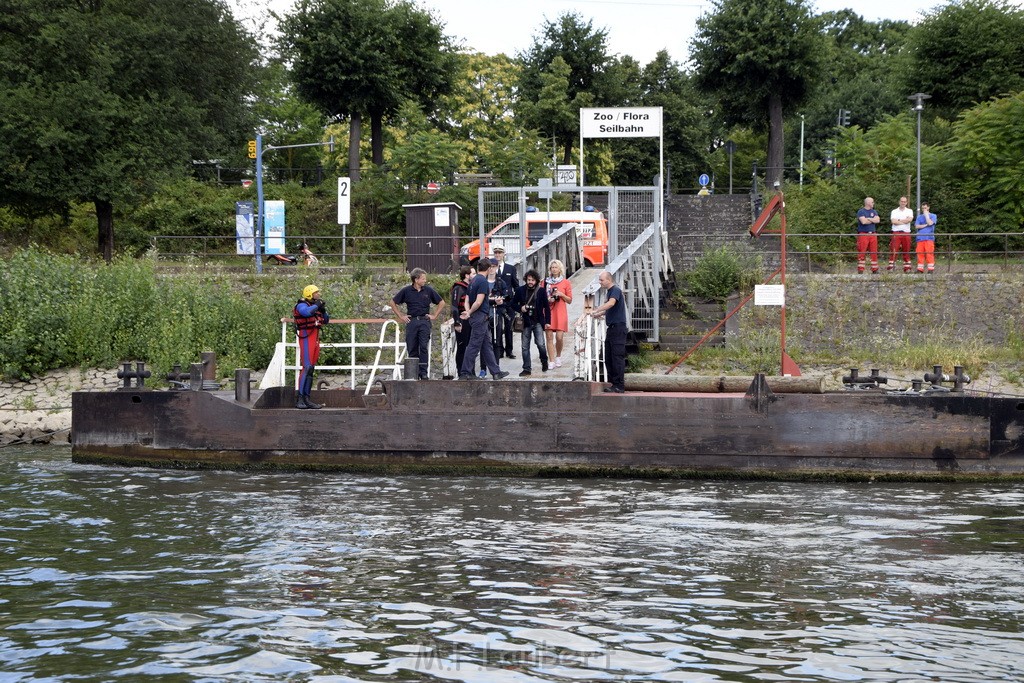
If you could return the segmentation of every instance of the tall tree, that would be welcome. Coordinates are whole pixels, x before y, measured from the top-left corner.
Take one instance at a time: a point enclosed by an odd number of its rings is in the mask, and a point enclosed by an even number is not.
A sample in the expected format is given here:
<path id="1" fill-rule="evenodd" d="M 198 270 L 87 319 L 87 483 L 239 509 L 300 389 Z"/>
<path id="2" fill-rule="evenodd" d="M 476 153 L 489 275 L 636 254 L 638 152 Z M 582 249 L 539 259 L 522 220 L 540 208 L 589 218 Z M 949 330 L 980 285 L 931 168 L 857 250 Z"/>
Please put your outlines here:
<path id="1" fill-rule="evenodd" d="M 27 212 L 60 209 L 75 201 L 95 204 L 100 252 L 109 261 L 114 251 L 114 206 L 147 193 L 162 176 L 187 169 L 191 160 L 217 158 L 233 147 L 240 149 L 252 124 L 245 101 L 254 79 L 256 52 L 251 41 L 220 0 L 110 0 L 87 2 L 72 0 L 19 0 L 0 14 L 0 186 L 5 189 L 0 200 Z"/>
<path id="2" fill-rule="evenodd" d="M 639 95 L 623 103 L 641 106 L 659 106 L 663 108 L 663 120 L 665 161 L 673 177 L 681 177 L 694 181 L 699 174 L 708 170 L 711 135 L 708 116 L 709 102 L 694 89 L 691 77 L 683 71 L 680 65 L 672 60 L 666 50 L 661 50 L 650 63 L 638 70 L 637 88 Z M 614 148 L 616 163 L 616 182 L 642 184 L 650 184 L 658 168 L 657 145 L 649 139 L 625 139 L 617 142 Z M 616 79 L 624 82 L 628 79 Z"/>
<path id="3" fill-rule="evenodd" d="M 480 167 L 493 139 L 505 139 L 519 136 L 522 130 L 522 125 L 513 112 L 520 75 L 520 66 L 505 54 L 490 56 L 480 53 L 458 54 L 459 67 L 455 75 L 452 93 L 438 99 L 438 110 L 445 113 L 446 117 L 436 122 L 439 129 L 449 132 L 454 138 L 465 141 L 472 155 L 474 167 L 460 170 L 475 170 Z"/>
<path id="4" fill-rule="evenodd" d="M 715 11 L 698 19 L 698 31 L 691 45 L 691 58 L 695 66 L 695 82 L 700 89 L 716 97 L 718 108 L 727 124 L 745 124 L 769 131 L 767 174 L 768 185 L 781 180 L 784 160 L 784 109 L 801 104 L 809 95 L 817 79 L 823 56 L 822 38 L 804 0 L 715 0 Z"/>
<path id="5" fill-rule="evenodd" d="M 574 13 L 564 13 L 554 21 L 546 21 L 530 48 L 519 57 L 523 67 L 520 95 L 521 103 L 536 103 L 542 96 L 545 86 L 551 87 L 550 80 L 545 81 L 545 75 L 551 76 L 553 61 L 559 56 L 568 69 L 565 79 L 566 87 L 564 101 L 576 105 L 586 101 L 586 106 L 598 106 L 610 103 L 607 94 L 611 80 L 606 77 L 605 70 L 610 58 L 607 49 L 607 30 L 594 28 L 591 22 Z M 525 107 L 522 111 L 529 126 L 552 134 L 563 147 L 562 164 L 571 163 L 573 145 L 579 134 L 579 121 L 578 110 L 571 121 L 564 119 L 557 121 L 544 120 L 541 109 Z M 558 67 L 559 75 L 564 68 Z"/>
<path id="6" fill-rule="evenodd" d="M 375 164 L 383 164 L 383 124 L 386 118 L 395 114 L 407 98 L 432 107 L 435 98 L 450 90 L 454 57 L 439 25 L 430 15 L 419 10 L 409 0 L 300 0 L 292 13 L 282 21 L 279 47 L 283 55 L 291 61 L 293 76 L 300 95 L 317 106 L 332 120 L 348 119 L 350 123 L 349 174 L 354 180 L 359 178 L 359 151 L 363 116 L 371 117 L 372 157 Z"/>
<path id="7" fill-rule="evenodd" d="M 975 219 L 986 230 L 1019 231 L 1024 223 L 1024 152 L 1024 128 L 1020 125 L 1024 117 L 1024 92 L 990 100 L 964 112 L 954 125 L 954 137 L 948 147 L 960 164 L 964 175 L 961 186 L 976 202 Z"/>
<path id="8" fill-rule="evenodd" d="M 904 91 L 908 95 L 914 92 L 924 92 L 933 95 L 929 104 L 951 121 L 961 111 L 993 97 L 1024 90 L 1024 10 L 1001 0 L 959 0 L 933 10 L 914 28 L 909 37 L 910 67 L 907 73 Z"/>

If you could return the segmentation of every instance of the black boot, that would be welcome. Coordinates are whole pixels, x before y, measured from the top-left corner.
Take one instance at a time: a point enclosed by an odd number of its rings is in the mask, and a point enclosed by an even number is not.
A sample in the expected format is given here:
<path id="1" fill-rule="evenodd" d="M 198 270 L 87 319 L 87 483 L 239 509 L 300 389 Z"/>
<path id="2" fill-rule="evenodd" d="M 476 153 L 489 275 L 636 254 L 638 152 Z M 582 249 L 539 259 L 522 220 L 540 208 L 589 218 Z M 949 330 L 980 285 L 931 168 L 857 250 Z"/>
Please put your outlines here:
<path id="1" fill-rule="evenodd" d="M 319 409 L 323 408 L 323 405 L 312 402 L 308 396 L 305 399 L 305 404 L 307 409 Z"/>
<path id="2" fill-rule="evenodd" d="M 295 408 L 300 409 L 307 409 L 311 407 L 308 404 L 305 396 L 300 394 L 297 398 L 296 405 L 295 403 Z"/>

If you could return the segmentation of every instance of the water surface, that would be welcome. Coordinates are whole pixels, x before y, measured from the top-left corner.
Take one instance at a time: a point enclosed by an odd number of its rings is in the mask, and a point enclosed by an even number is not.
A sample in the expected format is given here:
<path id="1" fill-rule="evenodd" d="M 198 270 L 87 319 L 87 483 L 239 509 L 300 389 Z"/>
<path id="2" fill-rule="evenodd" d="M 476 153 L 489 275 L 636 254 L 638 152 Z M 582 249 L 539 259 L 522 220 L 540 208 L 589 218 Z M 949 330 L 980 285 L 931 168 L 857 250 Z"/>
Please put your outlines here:
<path id="1" fill-rule="evenodd" d="M 1010 485 L 671 482 L 231 473 L 117 469 L 70 464 L 67 449 L 16 447 L 0 453 L 0 681 L 453 681 L 509 683 L 549 681 L 1024 681 L 1024 642 L 1020 618 L 1024 604 L 1024 490 Z"/>

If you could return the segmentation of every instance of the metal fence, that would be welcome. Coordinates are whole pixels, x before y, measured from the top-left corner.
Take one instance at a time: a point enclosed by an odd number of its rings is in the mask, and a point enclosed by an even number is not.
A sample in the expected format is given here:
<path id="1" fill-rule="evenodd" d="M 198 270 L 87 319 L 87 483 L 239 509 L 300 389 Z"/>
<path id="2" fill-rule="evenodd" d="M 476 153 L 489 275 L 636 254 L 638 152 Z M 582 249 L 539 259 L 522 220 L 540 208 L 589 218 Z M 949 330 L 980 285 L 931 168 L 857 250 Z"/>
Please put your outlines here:
<path id="1" fill-rule="evenodd" d="M 1006 269 L 1019 267 L 1024 259 L 1024 232 L 963 233 L 936 232 L 934 257 L 936 269 L 942 268 L 949 272 L 968 272 L 1001 268 Z M 793 233 L 787 231 L 787 252 L 789 269 L 809 272 L 834 270 L 844 273 L 857 259 L 856 233 Z M 887 266 L 892 256 L 890 241 L 891 233 L 878 233 L 878 262 Z M 915 244 L 911 244 L 910 260 L 916 270 Z M 901 254 L 897 259 L 897 267 L 902 268 L 903 259 Z M 766 231 L 761 237 L 771 237 Z M 686 237 L 678 234 L 674 237 Z"/>

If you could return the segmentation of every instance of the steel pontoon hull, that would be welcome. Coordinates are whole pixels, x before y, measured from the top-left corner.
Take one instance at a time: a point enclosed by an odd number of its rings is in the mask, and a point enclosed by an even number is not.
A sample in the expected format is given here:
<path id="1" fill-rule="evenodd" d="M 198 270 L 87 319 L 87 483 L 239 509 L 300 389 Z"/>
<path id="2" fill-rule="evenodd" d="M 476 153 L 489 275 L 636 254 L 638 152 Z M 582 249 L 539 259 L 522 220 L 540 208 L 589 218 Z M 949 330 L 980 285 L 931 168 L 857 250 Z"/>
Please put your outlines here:
<path id="1" fill-rule="evenodd" d="M 582 382 L 506 381 L 382 381 L 382 393 L 366 395 L 345 389 L 314 392 L 313 400 L 327 405 L 325 410 L 296 410 L 290 388 L 253 392 L 248 402 L 238 402 L 230 392 L 122 390 L 111 392 L 75 392 L 72 401 L 72 452 L 74 460 L 128 465 L 408 471 L 427 472 L 630 474 L 677 474 L 701 472 L 863 472 L 1024 474 L 1024 400 L 947 393 L 927 396 L 860 392 L 773 395 L 640 393 L 602 394 L 599 385 Z"/>

